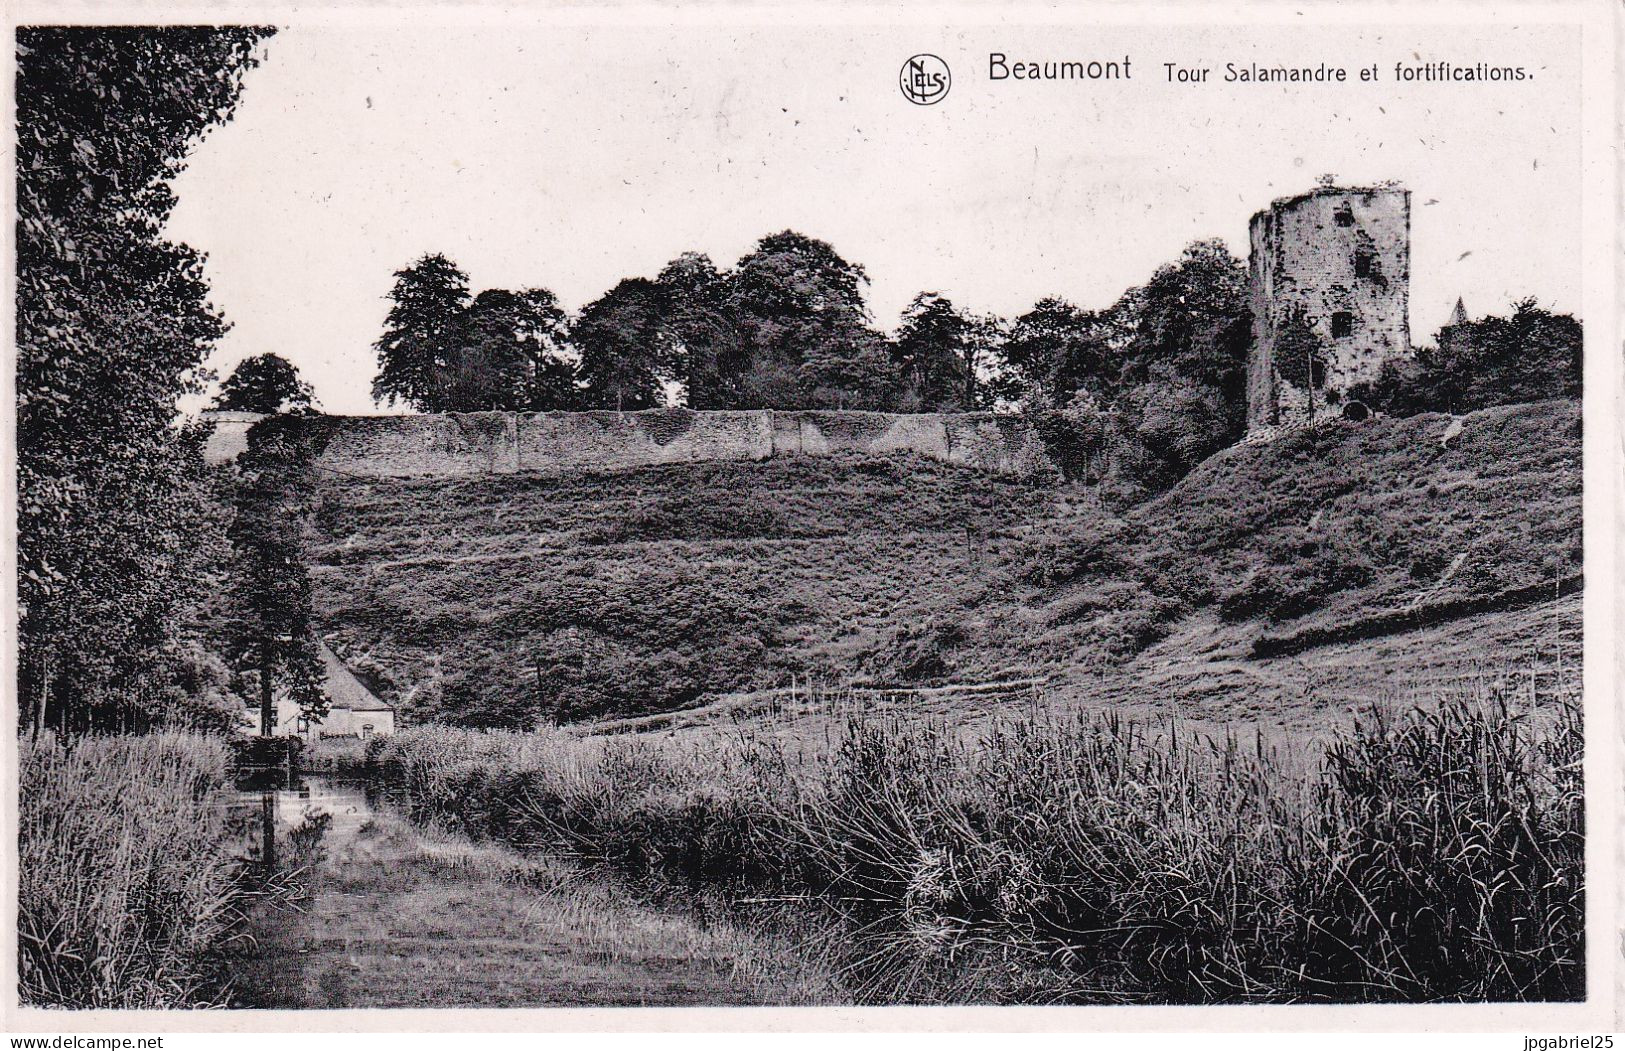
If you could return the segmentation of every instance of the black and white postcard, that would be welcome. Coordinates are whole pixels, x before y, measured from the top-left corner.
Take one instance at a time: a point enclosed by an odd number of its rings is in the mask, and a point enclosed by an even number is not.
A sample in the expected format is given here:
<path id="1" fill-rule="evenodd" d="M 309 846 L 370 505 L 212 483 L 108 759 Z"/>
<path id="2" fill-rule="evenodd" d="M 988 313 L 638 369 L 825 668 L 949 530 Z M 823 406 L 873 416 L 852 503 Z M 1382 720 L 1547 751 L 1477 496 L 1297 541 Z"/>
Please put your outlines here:
<path id="1" fill-rule="evenodd" d="M 101 5 L 12 3 L 14 215 L 7 631 L 10 959 L 5 1028 L 37 1034 L 612 1029 L 1499 1030 L 1507 1040 L 1618 1029 L 1617 549 L 1622 538 L 1615 5 L 728 5 Z"/>

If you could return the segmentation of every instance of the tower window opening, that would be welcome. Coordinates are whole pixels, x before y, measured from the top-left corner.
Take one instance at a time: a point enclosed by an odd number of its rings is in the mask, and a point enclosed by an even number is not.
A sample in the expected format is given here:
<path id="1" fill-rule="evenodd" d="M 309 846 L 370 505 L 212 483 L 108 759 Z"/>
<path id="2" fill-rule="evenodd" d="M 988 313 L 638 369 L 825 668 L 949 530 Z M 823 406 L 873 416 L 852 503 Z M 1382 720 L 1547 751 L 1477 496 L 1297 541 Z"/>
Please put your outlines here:
<path id="1" fill-rule="evenodd" d="M 1368 278 L 1372 275 L 1374 262 L 1371 252 L 1364 250 L 1360 250 L 1355 253 L 1354 260 L 1354 273 L 1357 278 Z"/>
<path id="2" fill-rule="evenodd" d="M 1354 325 L 1354 316 L 1351 312 L 1340 311 L 1334 313 L 1331 318 L 1331 335 L 1335 338 L 1349 337 L 1352 333 Z"/>
<path id="3" fill-rule="evenodd" d="M 1324 387 L 1326 379 L 1326 371 L 1324 363 L 1317 358 L 1310 361 L 1310 381 L 1312 388 L 1317 389 Z"/>
<path id="4" fill-rule="evenodd" d="M 1337 226 L 1342 227 L 1350 227 L 1354 225 L 1354 217 L 1351 205 L 1344 201 L 1334 212 L 1334 220 Z"/>

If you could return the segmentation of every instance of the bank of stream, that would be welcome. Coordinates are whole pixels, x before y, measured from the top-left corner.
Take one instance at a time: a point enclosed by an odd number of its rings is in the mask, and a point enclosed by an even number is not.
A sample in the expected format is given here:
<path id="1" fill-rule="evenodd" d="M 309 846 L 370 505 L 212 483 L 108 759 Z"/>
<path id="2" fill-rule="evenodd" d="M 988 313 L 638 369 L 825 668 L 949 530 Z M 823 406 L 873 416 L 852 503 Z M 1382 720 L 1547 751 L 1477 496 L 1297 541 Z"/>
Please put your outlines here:
<path id="1" fill-rule="evenodd" d="M 506 1007 L 793 1004 L 843 1001 L 839 985 L 816 962 L 757 933 L 687 911 L 659 908 L 614 878 L 558 858 L 530 855 L 414 824 L 369 783 L 309 775 L 239 791 L 249 855 L 263 862 L 281 891 L 265 895 L 221 960 L 232 1006 L 251 1008 Z"/>

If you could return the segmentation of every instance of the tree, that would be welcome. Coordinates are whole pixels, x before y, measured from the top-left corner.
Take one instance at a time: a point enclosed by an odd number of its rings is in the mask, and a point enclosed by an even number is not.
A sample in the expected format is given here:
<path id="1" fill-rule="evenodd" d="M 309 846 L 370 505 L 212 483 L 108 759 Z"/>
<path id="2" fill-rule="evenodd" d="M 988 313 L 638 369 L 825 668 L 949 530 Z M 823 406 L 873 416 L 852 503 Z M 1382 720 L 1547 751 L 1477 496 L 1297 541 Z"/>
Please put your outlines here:
<path id="1" fill-rule="evenodd" d="M 1558 397 L 1579 398 L 1583 390 L 1583 326 L 1571 315 L 1553 313 L 1538 306 L 1533 298 L 1515 302 L 1510 316 L 1492 316 L 1449 327 L 1439 334 L 1437 346 L 1423 361 L 1440 408 L 1459 413 L 1495 405 L 1519 403 Z"/>
<path id="2" fill-rule="evenodd" d="M 309 384 L 301 380 L 296 367 L 275 353 L 264 353 L 243 360 L 223 384 L 212 406 L 217 410 L 270 414 L 292 409 L 309 408 L 312 403 L 312 390 Z"/>
<path id="3" fill-rule="evenodd" d="M 1111 474 L 1135 495 L 1168 487 L 1202 459 L 1240 438 L 1246 423 L 1246 362 L 1252 344 L 1246 269 L 1218 240 L 1189 244 L 1178 261 L 1158 268 L 1146 284 L 1129 289 L 1105 311 L 1085 311 L 1058 297 L 1046 298 L 1011 323 L 1000 345 L 1003 372 L 995 387 L 1000 397 L 1021 402 L 1068 479 L 1101 477 L 1101 464 L 1109 460 Z"/>
<path id="4" fill-rule="evenodd" d="M 549 290 L 534 288 L 516 292 L 491 288 L 471 297 L 467 275 L 443 254 L 428 254 L 397 273 L 384 333 L 375 345 L 381 366 L 372 386 L 375 401 L 402 402 L 422 412 L 535 411 L 575 408 L 577 395 L 564 313 Z"/>
<path id="5" fill-rule="evenodd" d="M 1110 399 L 1117 391 L 1121 367 L 1114 317 L 1080 309 L 1059 297 L 1047 297 L 1036 304 L 1032 310 L 1013 321 L 1001 348 L 1007 371 L 999 394 L 1014 401 L 1025 392 L 1035 392 L 1055 408 L 1066 404 L 1078 390 L 1086 390 L 1100 399 Z"/>
<path id="6" fill-rule="evenodd" d="M 1414 360 L 1392 359 L 1385 363 L 1375 383 L 1352 390 L 1349 395 L 1395 415 L 1437 410 L 1459 414 L 1491 406 L 1557 398 L 1580 398 L 1583 388 L 1583 326 L 1574 316 L 1547 311 L 1528 298 L 1512 304 L 1512 313 L 1446 326 L 1437 334 L 1437 346 L 1418 346 Z"/>
<path id="7" fill-rule="evenodd" d="M 1203 460 L 1229 443 L 1215 436 L 1226 433 L 1229 408 L 1217 387 L 1178 378 L 1169 380 L 1156 380 L 1132 387 L 1116 402 L 1119 451 L 1125 460 L 1130 480 L 1155 493 L 1171 486 Z"/>
<path id="8" fill-rule="evenodd" d="M 661 284 L 641 278 L 623 280 L 583 310 L 572 328 L 572 338 L 581 355 L 580 374 L 589 405 L 617 410 L 654 408 L 663 404 L 663 379 L 675 373 L 664 329 L 664 296 Z"/>
<path id="9" fill-rule="evenodd" d="M 686 252 L 669 263 L 657 277 L 663 309 L 661 338 L 666 342 L 665 357 L 670 361 L 690 407 L 696 409 L 730 408 L 740 403 L 740 381 L 749 368 L 749 355 L 728 304 L 729 282 L 706 255 Z"/>
<path id="10" fill-rule="evenodd" d="M 467 275 L 445 256 L 434 252 L 395 273 L 395 284 L 389 296 L 393 304 L 386 318 L 385 330 L 375 345 L 381 367 L 372 384 L 373 398 L 380 402 L 401 402 L 426 412 L 442 411 L 443 373 L 460 338 L 459 328 L 470 299 Z"/>
<path id="11" fill-rule="evenodd" d="M 623 314 L 618 328 L 638 331 L 638 346 L 649 343 L 632 372 L 648 373 L 651 356 L 662 381 L 678 384 L 689 407 L 697 409 L 785 408 L 833 406 L 893 407 L 901 385 L 882 338 L 872 327 L 862 291 L 868 280 L 862 266 L 846 261 L 828 243 L 789 230 L 765 237 L 730 270 L 720 272 L 704 254 L 685 253 L 663 268 L 652 289 L 639 291 L 640 317 Z M 602 373 L 603 342 L 592 353 L 600 363 L 593 368 Z M 578 325 L 579 334 L 593 331 Z M 616 295 L 612 303 L 631 295 Z"/>
<path id="12" fill-rule="evenodd" d="M 798 403 L 815 407 L 880 411 L 894 409 L 898 394 L 898 374 L 884 341 L 878 334 L 865 329 L 828 334 L 809 333 L 810 344 L 804 350 L 798 378 Z"/>
<path id="13" fill-rule="evenodd" d="M 564 356 L 568 341 L 566 320 L 552 293 L 544 289 L 530 289 L 517 293 L 493 288 L 479 293 L 446 333 L 445 363 L 436 373 L 435 400 L 441 411 L 508 410 L 548 410 L 574 408 L 576 403 L 575 369 Z"/>
<path id="14" fill-rule="evenodd" d="M 1126 378 L 1135 383 L 1156 379 L 1176 383 L 1189 382 L 1217 389 L 1226 406 L 1227 436 L 1238 438 L 1245 428 L 1246 371 L 1251 342 L 1252 316 L 1248 300 L 1247 266 L 1232 255 L 1221 240 L 1196 241 L 1186 247 L 1178 261 L 1158 268 L 1146 285 L 1129 291 L 1113 309 L 1127 332 L 1123 355 Z"/>
<path id="15" fill-rule="evenodd" d="M 1121 363 L 1121 396 L 1116 399 L 1118 470 L 1136 475 L 1133 481 L 1155 492 L 1175 482 L 1201 460 L 1239 440 L 1246 428 L 1246 365 L 1252 343 L 1246 267 L 1218 240 L 1207 240 L 1188 245 L 1177 262 L 1159 267 L 1145 285 L 1130 290 L 1109 310 Z"/>
<path id="16" fill-rule="evenodd" d="M 209 304 L 199 253 L 161 237 L 175 201 L 171 186 L 192 147 L 209 129 L 230 119 L 258 46 L 273 30 L 253 27 L 23 28 L 16 34 L 17 446 L 19 597 L 19 699 L 26 722 L 68 731 L 128 727 L 140 722 L 143 684 L 169 678 L 177 638 L 211 584 L 205 559 L 216 546 L 203 489 L 202 431 L 174 424 L 179 396 L 201 392 L 204 360 L 226 326 Z"/>
<path id="17" fill-rule="evenodd" d="M 862 290 L 869 280 L 861 265 L 847 262 L 828 243 L 789 230 L 762 238 L 752 252 L 743 257 L 729 278 L 726 305 L 740 343 L 733 357 L 741 369 L 734 408 L 773 407 L 808 407 L 854 400 L 874 403 L 895 385 L 888 376 L 883 384 L 877 374 L 891 371 L 874 357 L 876 335 L 871 328 Z M 802 368 L 810 353 L 812 360 L 807 370 Z M 861 389 L 842 386 L 861 382 Z"/>
<path id="18" fill-rule="evenodd" d="M 518 293 L 512 318 L 514 338 L 522 347 L 527 363 L 523 399 L 514 407 L 532 411 L 567 410 L 577 408 L 579 401 L 576 366 L 570 359 L 575 352 L 570 343 L 567 318 L 552 292 L 545 289 L 533 288 Z M 476 300 L 476 317 L 472 327 L 477 334 L 481 324 Z"/>
<path id="19" fill-rule="evenodd" d="M 958 370 L 964 386 L 960 404 L 968 411 L 991 408 L 996 401 L 1001 383 L 1004 349 L 1007 334 L 1004 322 L 994 314 L 966 315 L 968 329 L 958 349 L 961 358 Z"/>
<path id="20" fill-rule="evenodd" d="M 1063 481 L 1093 483 L 1101 480 L 1106 454 L 1107 439 L 1115 418 L 1105 408 L 1099 398 L 1086 389 L 1079 389 L 1065 406 L 1058 409 L 1036 396 L 1029 396 L 1020 406 L 1028 425 L 1041 441 L 1049 458 L 1060 472 Z"/>
<path id="21" fill-rule="evenodd" d="M 249 429 L 247 450 L 237 458 L 238 477 L 230 535 L 235 554 L 230 618 L 225 629 L 227 649 L 239 667 L 255 676 L 260 697 L 260 734 L 269 736 L 274 728 L 273 692 L 276 681 L 283 680 L 306 717 L 319 718 L 326 714 L 328 702 L 323 689 L 323 667 L 314 633 L 309 556 L 313 541 L 312 521 L 317 499 L 314 474 L 320 434 L 313 420 L 299 413 L 268 416 Z"/>
<path id="22" fill-rule="evenodd" d="M 975 353 L 971 348 L 975 334 L 973 321 L 959 313 L 950 300 L 936 292 L 920 292 L 905 309 L 899 330 L 892 344 L 892 356 L 914 406 L 926 411 L 955 411 L 972 408 L 974 381 L 968 374 L 973 372 Z"/>

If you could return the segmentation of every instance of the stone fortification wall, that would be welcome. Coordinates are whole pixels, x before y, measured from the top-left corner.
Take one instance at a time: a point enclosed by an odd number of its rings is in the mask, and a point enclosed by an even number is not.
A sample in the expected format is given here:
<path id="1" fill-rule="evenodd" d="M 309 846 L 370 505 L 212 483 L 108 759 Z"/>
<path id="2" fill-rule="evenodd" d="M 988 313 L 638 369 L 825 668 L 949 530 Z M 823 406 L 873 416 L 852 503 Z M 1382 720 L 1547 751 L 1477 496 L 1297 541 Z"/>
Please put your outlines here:
<path id="1" fill-rule="evenodd" d="M 988 414 L 895 414 L 849 411 L 783 410 L 703 411 L 671 409 L 630 412 L 487 413 L 318 418 L 326 442 L 318 462 L 325 471 L 362 477 L 461 477 L 528 472 L 554 474 L 724 460 L 757 460 L 796 455 L 915 453 L 942 461 L 1002 471 L 1015 470 L 1028 437 L 1020 420 Z M 245 413 L 204 413 L 216 425 L 204 453 L 211 462 L 226 462 L 246 449 L 248 429 L 261 417 Z"/>
<path id="2" fill-rule="evenodd" d="M 204 459 L 210 463 L 222 463 L 233 459 L 247 450 L 247 433 L 252 424 L 262 418 L 258 413 L 209 411 L 202 413 L 204 419 L 213 423 L 213 428 L 204 445 Z"/>

